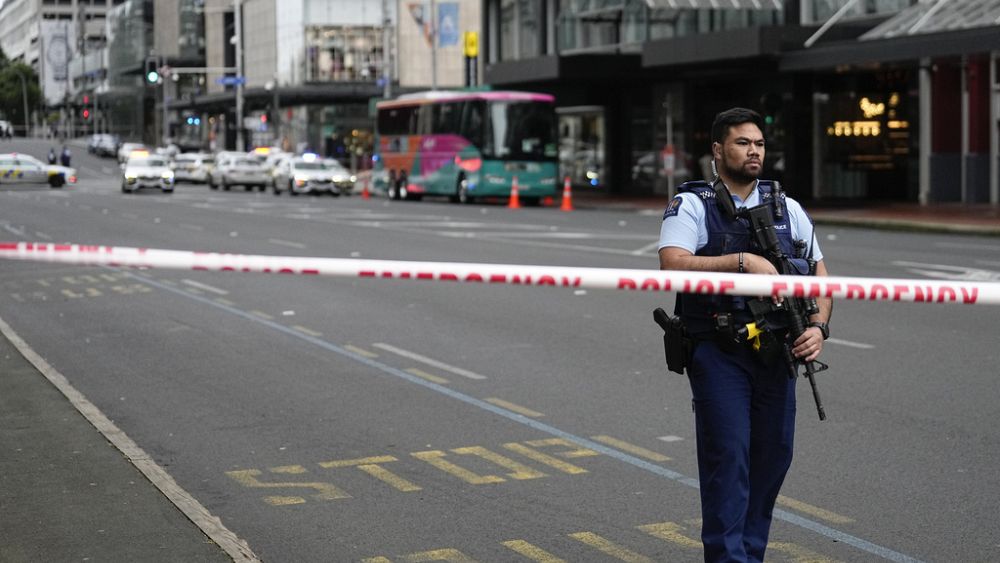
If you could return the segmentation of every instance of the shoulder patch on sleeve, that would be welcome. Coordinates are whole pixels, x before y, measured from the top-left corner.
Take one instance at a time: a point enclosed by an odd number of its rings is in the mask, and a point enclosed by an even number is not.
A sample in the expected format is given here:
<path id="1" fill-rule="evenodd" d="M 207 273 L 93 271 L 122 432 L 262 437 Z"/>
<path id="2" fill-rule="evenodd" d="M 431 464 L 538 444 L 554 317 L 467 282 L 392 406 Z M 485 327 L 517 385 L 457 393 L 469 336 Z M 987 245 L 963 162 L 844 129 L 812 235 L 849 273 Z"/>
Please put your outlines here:
<path id="1" fill-rule="evenodd" d="M 677 215 L 680 207 L 683 202 L 683 198 L 680 196 L 675 196 L 668 205 L 665 210 L 663 217 L 663 219 L 673 216 Z"/>

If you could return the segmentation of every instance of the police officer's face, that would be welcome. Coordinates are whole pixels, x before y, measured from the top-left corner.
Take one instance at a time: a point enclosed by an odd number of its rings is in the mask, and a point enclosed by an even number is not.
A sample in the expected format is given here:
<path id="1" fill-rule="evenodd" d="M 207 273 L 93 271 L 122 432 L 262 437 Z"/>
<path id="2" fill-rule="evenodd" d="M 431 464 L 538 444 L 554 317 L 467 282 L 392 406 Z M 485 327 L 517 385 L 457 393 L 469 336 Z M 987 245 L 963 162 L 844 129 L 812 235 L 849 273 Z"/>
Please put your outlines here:
<path id="1" fill-rule="evenodd" d="M 744 123 L 743 124 L 731 126 L 723 143 L 713 143 L 713 153 L 719 167 L 720 175 L 738 183 L 748 183 L 758 178 L 762 170 L 765 152 L 765 144 L 762 132 L 754 123 Z"/>

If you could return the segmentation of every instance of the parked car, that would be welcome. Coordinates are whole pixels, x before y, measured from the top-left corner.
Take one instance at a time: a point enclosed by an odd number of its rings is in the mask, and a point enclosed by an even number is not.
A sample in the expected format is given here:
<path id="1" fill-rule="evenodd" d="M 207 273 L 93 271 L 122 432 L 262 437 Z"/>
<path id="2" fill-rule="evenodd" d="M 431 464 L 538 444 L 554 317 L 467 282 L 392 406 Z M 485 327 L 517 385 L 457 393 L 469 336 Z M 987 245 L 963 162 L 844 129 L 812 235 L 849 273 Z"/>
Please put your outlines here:
<path id="1" fill-rule="evenodd" d="M 113 134 L 100 134 L 95 147 L 95 154 L 104 157 L 116 157 L 120 142 L 118 136 Z"/>
<path id="2" fill-rule="evenodd" d="M 249 157 L 244 153 L 239 153 L 235 155 L 220 152 L 223 156 L 217 158 L 209 177 L 209 188 L 214 189 L 220 186 L 225 190 L 229 190 L 232 185 L 243 185 L 248 192 L 256 187 L 263 191 L 268 183 L 269 179 L 264 165 Z"/>
<path id="3" fill-rule="evenodd" d="M 47 164 L 29 155 L 21 153 L 8 153 L 0 155 L 0 184 L 47 184 L 54 188 L 58 188 L 68 183 L 73 183 L 77 181 L 75 168 Z"/>
<path id="4" fill-rule="evenodd" d="M 170 169 L 168 160 L 161 156 L 135 150 L 122 167 L 123 174 L 121 188 L 123 193 L 131 193 L 145 188 L 158 189 L 165 193 L 172 193 L 174 189 L 174 172 Z"/>
<path id="5" fill-rule="evenodd" d="M 175 156 L 172 166 L 174 173 L 175 183 L 183 181 L 197 183 L 208 183 L 210 172 L 214 165 L 215 159 L 213 155 L 205 153 L 182 153 Z"/>
<path id="6" fill-rule="evenodd" d="M 279 195 L 286 190 L 292 195 L 298 195 L 304 193 L 312 193 L 317 194 L 328 193 L 337 197 L 344 191 L 348 191 L 353 187 L 353 183 L 348 181 L 349 173 L 345 177 L 346 170 L 331 167 L 324 161 L 314 155 L 305 155 L 300 157 L 287 158 L 281 161 L 275 171 L 273 188 L 275 195 Z"/>

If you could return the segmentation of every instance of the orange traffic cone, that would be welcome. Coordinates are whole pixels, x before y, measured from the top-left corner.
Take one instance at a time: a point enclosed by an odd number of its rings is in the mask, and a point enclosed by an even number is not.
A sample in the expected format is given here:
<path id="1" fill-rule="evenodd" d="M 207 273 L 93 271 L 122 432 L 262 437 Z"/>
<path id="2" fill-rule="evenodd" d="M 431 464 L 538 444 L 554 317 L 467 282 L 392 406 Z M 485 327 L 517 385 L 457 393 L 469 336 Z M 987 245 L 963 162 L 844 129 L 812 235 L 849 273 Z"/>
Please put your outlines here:
<path id="1" fill-rule="evenodd" d="M 369 179 L 365 178 L 363 185 L 363 189 L 361 195 L 362 199 L 370 199 L 369 183 Z"/>
<path id="2" fill-rule="evenodd" d="M 508 207 L 510 209 L 520 209 L 521 205 L 519 199 L 518 184 L 516 175 L 515 177 L 514 175 L 512 183 L 511 190 Z"/>
<path id="3" fill-rule="evenodd" d="M 566 176 L 564 182 L 564 187 L 560 210 L 567 212 L 574 210 L 572 202 L 571 185 L 569 176 Z"/>

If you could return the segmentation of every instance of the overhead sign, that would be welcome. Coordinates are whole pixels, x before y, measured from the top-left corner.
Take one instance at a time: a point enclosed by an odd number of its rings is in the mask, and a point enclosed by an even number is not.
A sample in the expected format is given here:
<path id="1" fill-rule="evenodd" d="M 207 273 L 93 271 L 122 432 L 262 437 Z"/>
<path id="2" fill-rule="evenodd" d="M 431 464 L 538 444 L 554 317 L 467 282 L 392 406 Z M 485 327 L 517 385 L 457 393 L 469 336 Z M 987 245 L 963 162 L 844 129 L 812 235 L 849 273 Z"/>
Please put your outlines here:
<path id="1" fill-rule="evenodd" d="M 216 82 L 221 85 L 230 86 L 245 84 L 246 80 L 245 76 L 225 76 L 216 79 Z"/>

